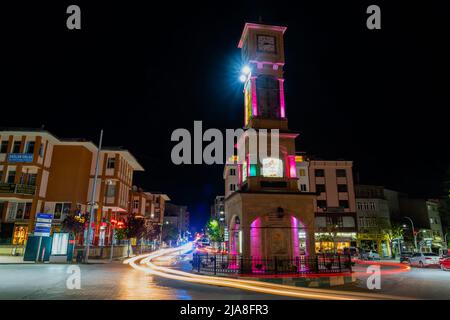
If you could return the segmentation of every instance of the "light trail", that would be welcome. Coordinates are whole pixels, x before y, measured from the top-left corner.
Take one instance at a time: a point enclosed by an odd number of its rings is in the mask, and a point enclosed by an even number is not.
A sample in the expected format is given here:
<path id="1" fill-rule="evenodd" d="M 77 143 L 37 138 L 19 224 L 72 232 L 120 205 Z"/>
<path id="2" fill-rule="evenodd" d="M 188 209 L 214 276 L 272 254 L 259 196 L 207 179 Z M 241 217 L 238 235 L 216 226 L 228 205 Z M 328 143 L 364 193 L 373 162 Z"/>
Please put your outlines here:
<path id="1" fill-rule="evenodd" d="M 143 272 L 170 279 L 187 282 L 234 288 L 263 293 L 307 299 L 338 300 L 374 300 L 409 299 L 408 298 L 376 294 L 362 293 L 343 291 L 317 289 L 275 284 L 265 282 L 250 280 L 226 278 L 222 277 L 200 275 L 155 265 L 152 260 L 174 253 L 182 254 L 192 250 L 192 244 L 188 244 L 177 248 L 169 249 L 162 249 L 152 253 L 141 255 L 125 260 L 124 263 L 129 265 L 134 268 Z"/>

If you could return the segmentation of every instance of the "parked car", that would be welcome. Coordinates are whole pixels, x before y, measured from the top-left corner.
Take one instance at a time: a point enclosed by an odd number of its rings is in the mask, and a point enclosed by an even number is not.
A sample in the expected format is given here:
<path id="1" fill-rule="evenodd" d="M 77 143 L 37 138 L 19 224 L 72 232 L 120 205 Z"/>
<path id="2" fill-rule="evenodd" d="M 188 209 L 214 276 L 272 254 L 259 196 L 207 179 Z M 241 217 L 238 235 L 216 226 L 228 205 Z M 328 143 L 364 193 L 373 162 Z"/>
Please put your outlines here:
<path id="1" fill-rule="evenodd" d="M 434 253 L 415 253 L 409 258 L 409 262 L 411 266 L 416 266 L 423 267 L 435 265 L 439 265 L 439 255 L 438 255 Z"/>
<path id="2" fill-rule="evenodd" d="M 450 271 L 450 257 L 443 257 L 445 258 L 441 258 L 439 262 L 441 269 L 445 271 Z"/>
<path id="3" fill-rule="evenodd" d="M 410 258 L 413 254 L 413 252 L 402 252 L 400 256 L 400 263 L 406 262 L 409 263 L 409 260 Z"/>
<path id="4" fill-rule="evenodd" d="M 360 250 L 360 258 L 363 260 L 380 260 L 380 258 L 379 254 L 371 250 L 370 251 L 366 251 Z"/>

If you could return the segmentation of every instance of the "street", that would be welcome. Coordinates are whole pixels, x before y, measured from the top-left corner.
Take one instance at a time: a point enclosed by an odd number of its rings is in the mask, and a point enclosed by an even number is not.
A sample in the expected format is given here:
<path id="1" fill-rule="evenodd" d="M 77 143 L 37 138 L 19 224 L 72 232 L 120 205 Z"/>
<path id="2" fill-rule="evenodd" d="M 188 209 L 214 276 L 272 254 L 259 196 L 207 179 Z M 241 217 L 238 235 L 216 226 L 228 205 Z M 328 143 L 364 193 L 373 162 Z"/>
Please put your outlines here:
<path id="1" fill-rule="evenodd" d="M 152 300 L 169 299 L 212 299 L 217 300 L 221 299 L 228 300 L 277 299 L 286 299 L 282 297 L 255 293 L 243 290 L 180 282 L 175 280 L 166 279 L 143 273 L 119 262 L 108 264 L 102 264 L 80 265 L 81 273 L 81 289 L 66 289 L 66 282 L 69 276 L 67 272 L 69 265 L 58 264 L 20 264 L 0 265 L 0 299 L 83 299 L 87 300 L 96 299 L 148 299 Z"/>
<path id="2" fill-rule="evenodd" d="M 0 265 L 0 299 L 131 299 L 144 299 L 157 300 L 161 299 L 228 300 L 289 299 L 293 297 L 254 292 L 247 290 L 205 284 L 201 284 L 158 276 L 129 266 L 120 262 L 80 265 L 81 283 L 80 289 L 67 289 L 66 282 L 70 275 L 67 269 L 72 265 L 54 264 L 6 264 Z M 352 284 L 325 289 L 326 293 L 340 291 L 344 297 L 348 292 L 392 295 L 396 296 L 423 299 L 450 299 L 450 272 L 445 272 L 438 269 L 425 269 L 413 268 L 409 271 L 389 274 L 395 268 L 387 266 L 382 266 L 382 271 L 388 271 L 381 275 L 381 290 L 368 290 L 366 284 L 367 275 L 365 272 L 367 265 L 358 265 L 354 268 L 358 281 Z M 159 261 L 159 265 L 171 265 L 170 258 Z M 176 265 L 185 270 L 188 263 L 184 260 Z M 333 294 L 337 299 L 341 294 Z"/>

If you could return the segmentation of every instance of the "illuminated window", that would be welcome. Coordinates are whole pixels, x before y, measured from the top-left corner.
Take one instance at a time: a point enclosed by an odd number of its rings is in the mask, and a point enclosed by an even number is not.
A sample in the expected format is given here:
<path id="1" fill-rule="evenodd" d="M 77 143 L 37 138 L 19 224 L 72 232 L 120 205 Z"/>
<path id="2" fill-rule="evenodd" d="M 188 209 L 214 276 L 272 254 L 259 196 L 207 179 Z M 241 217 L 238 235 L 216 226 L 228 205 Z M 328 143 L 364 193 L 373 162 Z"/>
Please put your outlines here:
<path id="1" fill-rule="evenodd" d="M 283 177 L 283 161 L 277 158 L 266 158 L 262 160 L 262 166 L 263 164 L 262 171 L 262 175 L 265 177 Z"/>
<path id="2" fill-rule="evenodd" d="M 243 182 L 247 180 L 247 162 L 243 162 L 242 167 L 242 180 Z"/>
<path id="3" fill-rule="evenodd" d="M 299 169 L 299 176 L 306 176 L 306 172 L 305 169 Z"/>

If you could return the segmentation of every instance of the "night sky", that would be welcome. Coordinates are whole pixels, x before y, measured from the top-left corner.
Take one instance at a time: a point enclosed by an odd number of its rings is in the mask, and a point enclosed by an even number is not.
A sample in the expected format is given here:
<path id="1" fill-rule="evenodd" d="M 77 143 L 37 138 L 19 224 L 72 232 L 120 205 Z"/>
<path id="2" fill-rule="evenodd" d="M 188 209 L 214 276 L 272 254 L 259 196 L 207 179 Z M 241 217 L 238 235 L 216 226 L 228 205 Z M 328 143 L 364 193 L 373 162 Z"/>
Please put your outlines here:
<path id="1" fill-rule="evenodd" d="M 242 64 L 237 44 L 245 22 L 259 22 L 288 26 L 285 36 L 285 87 L 287 114 L 290 128 L 300 132 L 296 148 L 327 160 L 338 159 L 353 160 L 360 183 L 382 185 L 419 196 L 434 196 L 440 193 L 440 180 L 450 161 L 448 149 L 449 116 L 449 11 L 441 7 L 442 1 L 429 1 L 416 4 L 406 1 L 298 1 L 293 2 L 273 1 L 271 6 L 258 1 L 164 2 L 163 7 L 136 1 L 113 2 L 109 1 L 77 1 L 65 2 L 1 5 L 2 80 L 0 127 L 44 127 L 61 138 L 82 137 L 97 143 L 100 128 L 104 128 L 104 146 L 122 146 L 131 151 L 147 171 L 135 175 L 135 183 L 146 190 L 167 192 L 173 203 L 189 205 L 193 225 L 200 225 L 209 216 L 209 207 L 216 195 L 223 194 L 222 166 L 192 165 L 174 166 L 170 159 L 172 130 L 184 127 L 193 132 L 193 120 L 203 120 L 203 128 L 235 128 L 243 126 L 243 93 L 238 78 Z M 71 4 L 79 4 L 82 12 L 82 30 L 66 29 L 66 7 Z M 374 3 L 381 7 L 382 30 L 366 29 L 366 7 Z"/>

